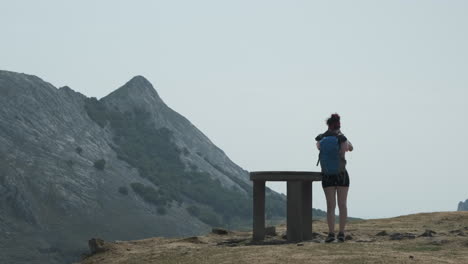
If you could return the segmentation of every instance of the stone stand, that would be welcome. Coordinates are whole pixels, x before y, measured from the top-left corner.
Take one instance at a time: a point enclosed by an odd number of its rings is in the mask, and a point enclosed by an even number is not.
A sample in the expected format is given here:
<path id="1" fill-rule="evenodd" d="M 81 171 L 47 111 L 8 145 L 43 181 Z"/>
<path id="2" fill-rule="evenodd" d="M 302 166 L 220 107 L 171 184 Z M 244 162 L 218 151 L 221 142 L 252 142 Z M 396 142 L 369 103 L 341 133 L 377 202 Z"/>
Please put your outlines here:
<path id="1" fill-rule="evenodd" d="M 253 182 L 253 241 L 259 241 L 264 240 L 265 236 L 265 182 L 269 180 L 274 181 L 287 181 L 287 240 L 291 242 L 297 242 L 312 239 L 312 181 L 321 181 L 321 175 L 317 172 L 252 172 L 250 175 Z"/>

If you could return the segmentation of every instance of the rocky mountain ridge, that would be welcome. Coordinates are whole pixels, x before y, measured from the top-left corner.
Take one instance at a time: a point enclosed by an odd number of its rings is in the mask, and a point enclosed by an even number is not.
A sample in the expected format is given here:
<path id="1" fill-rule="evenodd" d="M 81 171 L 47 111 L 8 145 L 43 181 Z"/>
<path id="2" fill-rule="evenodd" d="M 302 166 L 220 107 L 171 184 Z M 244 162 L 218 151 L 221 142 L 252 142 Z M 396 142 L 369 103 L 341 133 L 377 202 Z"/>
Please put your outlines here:
<path id="1" fill-rule="evenodd" d="M 200 131 L 185 118 L 167 106 L 150 83 L 143 77 L 137 76 L 117 90 L 100 100 L 89 98 L 67 87 L 57 88 L 35 76 L 0 70 L 0 233 L 0 263 L 66 263 L 77 259 L 80 254 L 86 250 L 86 241 L 92 237 L 101 237 L 107 240 L 126 240 L 157 236 L 168 237 L 198 235 L 206 232 L 214 225 L 230 227 L 237 224 L 249 225 L 251 210 L 250 206 L 251 186 L 247 172 L 233 162 Z M 283 195 L 267 191 L 267 218 L 284 218 L 285 200 Z"/>
<path id="2" fill-rule="evenodd" d="M 464 201 L 465 202 L 461 201 L 459 202 L 457 211 L 468 211 L 468 199 Z"/>

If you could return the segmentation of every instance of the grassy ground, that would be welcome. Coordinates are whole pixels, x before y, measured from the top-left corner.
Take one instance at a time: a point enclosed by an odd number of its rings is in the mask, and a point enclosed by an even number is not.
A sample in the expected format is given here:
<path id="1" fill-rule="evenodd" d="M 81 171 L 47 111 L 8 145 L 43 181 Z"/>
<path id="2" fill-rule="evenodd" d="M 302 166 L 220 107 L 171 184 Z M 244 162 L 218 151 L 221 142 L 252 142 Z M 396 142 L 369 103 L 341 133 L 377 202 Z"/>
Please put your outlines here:
<path id="1" fill-rule="evenodd" d="M 376 263 L 468 263 L 468 212 L 444 212 L 419 214 L 385 219 L 352 221 L 348 226 L 347 233 L 354 238 L 343 243 L 324 243 L 322 235 L 327 231 L 326 223 L 322 221 L 313 221 L 313 230 L 318 233 L 313 241 L 288 244 L 279 236 L 286 230 L 284 225 L 277 226 L 278 237 L 268 237 L 264 243 L 259 245 L 253 245 L 250 240 L 251 233 L 245 232 L 232 232 L 227 235 L 221 235 L 209 234 L 205 236 L 176 239 L 153 238 L 144 240 L 106 243 L 107 251 L 85 258 L 80 264 L 131 263 L 135 264 L 158 263 L 178 264 L 189 263 L 205 263 L 209 264 L 232 263 L 343 263 L 351 264 Z M 417 236 L 413 239 L 391 240 L 389 235 L 376 237 L 377 233 L 384 230 L 389 234 L 396 233 L 411 233 Z M 417 237 L 428 229 L 435 231 L 434 237 Z"/>

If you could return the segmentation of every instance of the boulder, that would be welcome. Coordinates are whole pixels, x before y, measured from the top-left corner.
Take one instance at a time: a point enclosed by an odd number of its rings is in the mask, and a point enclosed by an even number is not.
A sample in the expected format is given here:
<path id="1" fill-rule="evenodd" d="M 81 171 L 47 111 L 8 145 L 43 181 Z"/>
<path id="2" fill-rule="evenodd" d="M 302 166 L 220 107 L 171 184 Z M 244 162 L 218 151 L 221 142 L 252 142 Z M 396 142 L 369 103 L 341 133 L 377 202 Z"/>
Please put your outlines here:
<path id="1" fill-rule="evenodd" d="M 274 226 L 269 226 L 265 228 L 265 235 L 268 236 L 275 236 L 277 235 L 276 231 L 276 227 Z"/>
<path id="2" fill-rule="evenodd" d="M 411 233 L 392 233 L 390 236 L 390 240 L 396 240 L 411 239 L 415 239 L 416 237 L 416 235 Z"/>
<path id="3" fill-rule="evenodd" d="M 224 229 L 220 228 L 212 228 L 212 232 L 213 234 L 222 235 L 227 235 L 228 233 L 228 231 Z"/>
<path id="4" fill-rule="evenodd" d="M 287 239 L 287 233 L 288 232 L 284 231 L 281 236 L 282 239 Z"/>
<path id="5" fill-rule="evenodd" d="M 430 243 L 432 245 L 443 245 L 449 243 L 449 240 L 435 240 Z"/>
<path id="6" fill-rule="evenodd" d="M 425 230 L 425 232 L 419 236 L 422 237 L 433 237 L 434 234 L 436 234 L 436 232 L 431 230 Z"/>
<path id="7" fill-rule="evenodd" d="M 376 234 L 376 236 L 388 236 L 389 235 L 385 230 L 383 231 L 382 231 Z"/>
<path id="8" fill-rule="evenodd" d="M 326 236 L 325 236 L 320 233 L 316 232 L 312 232 L 312 239 L 325 239 Z"/>
<path id="9" fill-rule="evenodd" d="M 88 245 L 91 253 L 92 254 L 100 253 L 106 251 L 104 244 L 105 244 L 103 239 L 97 238 L 93 238 L 88 241 Z"/>
<path id="10" fill-rule="evenodd" d="M 453 230 L 448 233 L 459 236 L 466 236 L 464 232 L 460 229 L 456 229 L 458 230 Z"/>

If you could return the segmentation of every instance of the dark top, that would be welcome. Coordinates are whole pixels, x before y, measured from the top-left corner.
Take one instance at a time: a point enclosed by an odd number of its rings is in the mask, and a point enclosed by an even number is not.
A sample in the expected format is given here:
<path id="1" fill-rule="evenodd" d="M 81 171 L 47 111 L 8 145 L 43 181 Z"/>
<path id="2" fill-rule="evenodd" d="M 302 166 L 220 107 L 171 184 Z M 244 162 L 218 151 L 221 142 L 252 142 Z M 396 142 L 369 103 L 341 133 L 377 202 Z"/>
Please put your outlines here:
<path id="1" fill-rule="evenodd" d="M 321 134 L 318 135 L 315 139 L 316 141 L 320 141 L 323 138 L 329 136 L 337 136 L 339 144 L 341 145 L 343 143 L 347 141 L 347 138 L 342 134 L 340 130 L 337 130 L 333 131 L 327 130 L 325 133 Z"/>

